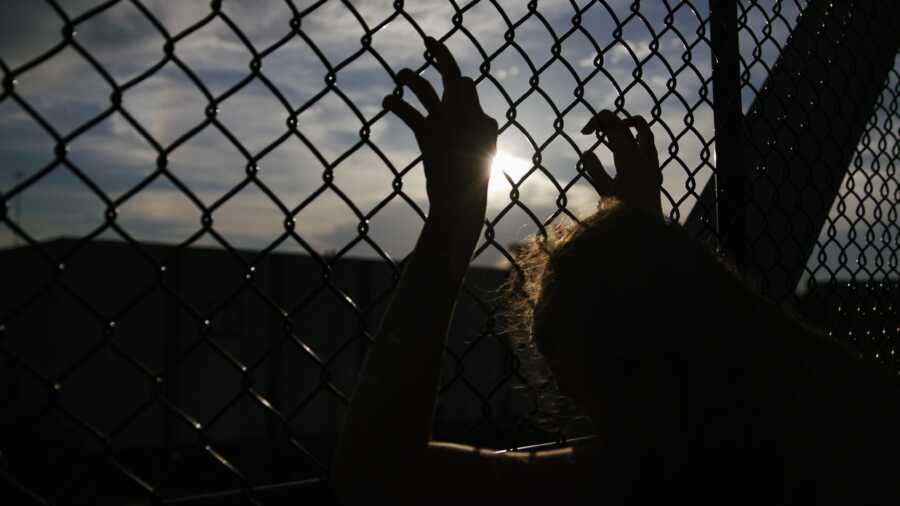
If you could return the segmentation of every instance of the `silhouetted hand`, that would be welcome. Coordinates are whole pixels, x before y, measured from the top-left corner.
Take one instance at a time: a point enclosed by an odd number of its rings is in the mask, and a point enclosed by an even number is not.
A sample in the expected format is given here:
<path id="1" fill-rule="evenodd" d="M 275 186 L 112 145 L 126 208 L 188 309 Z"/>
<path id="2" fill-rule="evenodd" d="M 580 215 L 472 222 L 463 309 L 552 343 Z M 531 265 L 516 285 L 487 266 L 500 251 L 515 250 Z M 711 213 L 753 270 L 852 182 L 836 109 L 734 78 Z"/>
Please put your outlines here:
<path id="1" fill-rule="evenodd" d="M 660 192 L 662 177 L 653 135 L 645 119 L 638 115 L 622 120 L 609 110 L 603 110 L 590 120 L 581 131 L 584 135 L 599 131 L 607 136 L 609 146 L 613 153 L 616 170 L 616 175 L 614 179 L 607 175 L 598 157 L 592 152 L 586 152 L 582 157 L 583 164 L 594 187 L 602 197 L 613 196 L 656 215 L 661 215 Z M 632 126 L 637 130 L 637 139 L 629 131 Z"/>
<path id="2" fill-rule="evenodd" d="M 397 73 L 397 82 L 410 88 L 428 112 L 426 117 L 398 96 L 391 95 L 385 98 L 383 104 L 386 109 L 394 113 L 412 129 L 422 152 L 428 198 L 430 203 L 429 218 L 437 216 L 443 219 L 457 220 L 461 218 L 476 220 L 479 227 L 484 218 L 490 166 L 496 147 L 498 125 L 494 119 L 486 115 L 480 105 L 473 79 L 462 77 L 459 67 L 446 46 L 428 36 L 424 44 L 434 58 L 443 83 L 443 94 L 440 98 L 427 80 L 406 68 Z"/>

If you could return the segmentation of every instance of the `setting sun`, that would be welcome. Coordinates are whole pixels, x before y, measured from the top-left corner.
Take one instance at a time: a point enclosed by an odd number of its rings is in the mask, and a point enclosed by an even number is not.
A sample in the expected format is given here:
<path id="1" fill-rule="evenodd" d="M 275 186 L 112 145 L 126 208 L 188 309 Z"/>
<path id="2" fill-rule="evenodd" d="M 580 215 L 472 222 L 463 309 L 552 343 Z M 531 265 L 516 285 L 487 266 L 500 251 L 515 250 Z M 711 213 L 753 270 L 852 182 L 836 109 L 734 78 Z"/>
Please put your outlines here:
<path id="1" fill-rule="evenodd" d="M 528 159 L 511 155 L 499 149 L 495 155 L 491 167 L 490 180 L 488 188 L 490 197 L 495 198 L 507 195 L 511 188 L 511 186 L 504 174 L 517 181 L 527 172 L 531 165 Z"/>

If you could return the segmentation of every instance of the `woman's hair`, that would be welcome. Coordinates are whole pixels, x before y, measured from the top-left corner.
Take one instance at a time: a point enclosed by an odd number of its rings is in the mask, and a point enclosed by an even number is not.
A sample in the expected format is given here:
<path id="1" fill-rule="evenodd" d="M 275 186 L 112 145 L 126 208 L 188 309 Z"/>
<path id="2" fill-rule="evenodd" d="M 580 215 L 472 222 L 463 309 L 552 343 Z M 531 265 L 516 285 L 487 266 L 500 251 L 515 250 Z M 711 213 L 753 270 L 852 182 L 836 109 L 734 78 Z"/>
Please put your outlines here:
<path id="1" fill-rule="evenodd" d="M 577 413 L 572 402 L 560 393 L 543 356 L 557 350 L 574 351 L 595 383 L 611 383 L 610 401 L 629 404 L 618 412 L 642 410 L 632 400 L 645 397 L 649 403 L 669 402 L 671 396 L 658 391 L 669 384 L 672 376 L 708 390 L 724 383 L 710 376 L 729 375 L 729 386 L 747 371 L 740 364 L 749 362 L 772 341 L 754 338 L 776 318 L 775 311 L 744 287 L 732 267 L 677 225 L 613 199 L 606 199 L 594 214 L 581 220 L 547 229 L 547 234 L 531 237 L 517 251 L 510 281 L 505 285 L 505 320 L 510 339 L 523 367 L 522 372 L 536 406 L 531 420 L 546 430 L 563 431 Z M 576 335 L 560 335 L 560 326 L 572 333 L 572 321 L 577 322 Z"/>
<path id="2" fill-rule="evenodd" d="M 884 441 L 866 434 L 887 434 L 899 414 L 895 384 L 875 375 L 875 364 L 861 365 L 849 349 L 754 293 L 719 256 L 679 227 L 612 199 L 591 216 L 579 222 L 551 228 L 545 236 L 532 237 L 518 250 L 507 292 L 506 317 L 511 340 L 518 353 L 537 408 L 531 419 L 541 428 L 567 436 L 566 425 L 577 411 L 553 383 L 553 373 L 542 357 L 560 353 L 577 362 L 586 385 L 579 395 L 598 396 L 606 420 L 597 420 L 606 445 L 616 445 L 616 467 L 629 468 L 646 482 L 634 486 L 660 486 L 657 477 L 692 494 L 702 490 L 710 497 L 726 497 L 746 484 L 746 476 L 753 476 L 754 503 L 790 495 L 798 483 L 820 483 L 828 498 L 846 477 L 873 482 L 858 464 L 883 453 Z M 851 486 L 841 492 L 855 498 L 860 489 Z"/>

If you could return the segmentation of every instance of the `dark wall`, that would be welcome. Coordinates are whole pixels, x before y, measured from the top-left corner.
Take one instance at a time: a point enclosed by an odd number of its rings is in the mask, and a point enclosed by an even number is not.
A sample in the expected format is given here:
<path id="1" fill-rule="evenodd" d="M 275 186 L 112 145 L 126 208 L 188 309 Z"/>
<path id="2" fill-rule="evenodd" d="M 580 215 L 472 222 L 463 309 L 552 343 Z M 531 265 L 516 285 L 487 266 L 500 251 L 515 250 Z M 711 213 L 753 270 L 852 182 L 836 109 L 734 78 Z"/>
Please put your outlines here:
<path id="1" fill-rule="evenodd" d="M 6 408 L 0 411 L 0 444 L 7 449 L 26 445 L 38 468 L 49 462 L 104 455 L 104 436 L 115 454 L 152 476 L 165 476 L 173 484 L 181 473 L 196 475 L 204 465 L 214 469 L 201 449 L 208 443 L 242 471 L 265 481 L 315 476 L 327 460 L 357 373 L 400 271 L 381 261 L 350 259 L 336 260 L 329 270 L 310 256 L 271 254 L 257 262 L 254 252 L 239 252 L 238 257 L 224 250 L 143 246 L 140 250 L 125 243 L 58 240 L 42 245 L 52 258 L 65 259 L 63 269 L 32 247 L 0 252 L 0 317 L 5 324 L 0 363 L 0 391 Z M 509 381 L 513 361 L 500 336 L 490 333 L 488 313 L 496 302 L 495 290 L 507 276 L 502 270 L 472 268 L 455 314 L 445 372 L 446 387 L 438 407 L 437 435 L 479 443 L 509 429 L 529 406 Z"/>

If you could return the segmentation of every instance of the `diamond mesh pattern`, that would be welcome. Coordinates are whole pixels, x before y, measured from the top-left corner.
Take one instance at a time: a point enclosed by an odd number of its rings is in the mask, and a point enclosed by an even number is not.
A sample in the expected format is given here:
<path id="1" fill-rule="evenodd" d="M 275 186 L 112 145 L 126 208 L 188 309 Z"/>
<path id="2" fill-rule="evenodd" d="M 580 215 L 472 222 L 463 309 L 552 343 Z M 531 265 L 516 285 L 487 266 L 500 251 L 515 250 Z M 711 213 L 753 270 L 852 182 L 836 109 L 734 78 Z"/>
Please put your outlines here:
<path id="1" fill-rule="evenodd" d="M 401 33 L 422 38 L 428 32 L 476 61 L 471 70 L 488 111 L 500 121 L 501 141 L 527 154 L 522 171 L 511 173 L 492 203 L 475 261 L 484 266 L 513 261 L 509 245 L 565 216 L 577 219 L 580 205 L 593 199 L 576 159 L 601 143 L 571 136 L 600 107 L 646 114 L 657 140 L 665 179 L 664 208 L 676 221 L 699 215 L 703 234 L 721 238 L 730 224 L 713 218 L 729 194 L 703 192 L 715 179 L 717 146 L 712 117 L 725 111 L 713 98 L 713 60 L 740 62 L 740 88 L 729 91 L 749 116 L 808 2 L 738 2 L 739 54 L 728 53 L 711 35 L 708 3 L 666 0 L 652 6 L 640 2 L 574 1 L 554 5 L 486 0 L 440 2 L 438 22 L 408 2 L 282 1 L 279 33 L 257 33 L 252 15 L 216 0 L 181 17 L 177 29 L 162 21 L 153 1 L 110 0 L 79 10 L 64 2 L 47 0 L 43 19 L 62 35 L 19 63 L 1 60 L 0 118 L 24 118 L 46 161 L 17 160 L 28 172 L 0 190 L 0 229 L 23 247 L 0 252 L 14 286 L 0 304 L 0 352 L 6 377 L 0 471 L 7 488 L 38 503 L 148 500 L 154 503 L 237 498 L 258 504 L 305 487 L 309 499 L 326 472 L 333 439 L 359 364 L 401 269 L 409 244 L 389 241 L 392 218 L 401 213 L 424 219 L 419 157 L 407 160 L 385 141 L 392 124 L 358 73 L 359 62 L 367 62 L 391 93 L 394 73 L 407 64 L 433 78 L 433 69 L 421 52 L 399 62 L 384 47 Z M 847 79 L 862 74 L 881 89 L 835 199 L 802 179 L 776 179 L 764 168 L 747 175 L 749 196 L 759 183 L 809 192 L 831 209 L 823 228 L 809 215 L 816 236 L 799 294 L 771 293 L 765 282 L 795 268 L 787 261 L 807 244 L 788 244 L 765 224 L 791 220 L 805 209 L 776 202 L 771 209 L 750 197 L 738 204 L 764 225 L 748 232 L 746 252 L 737 252 L 775 299 L 789 302 L 874 357 L 900 370 L 896 359 L 900 183 L 897 122 L 900 73 L 894 60 L 887 82 L 858 68 L 841 70 Z M 535 441 L 517 422 L 534 407 L 509 393 L 522 374 L 495 321 L 497 304 L 488 291 L 503 279 L 502 271 L 476 269 L 466 282 L 447 359 L 437 435 L 510 447 Z M 66 180 L 93 225 L 68 230 L 73 239 L 49 242 L 42 224 L 25 221 L 19 206 L 27 195 L 53 201 L 50 182 Z M 149 37 L 162 49 L 151 60 L 113 66 L 104 51 L 83 41 L 78 33 L 129 8 L 135 37 Z M 63 61 L 74 61 L 95 85 L 78 93 L 109 96 L 85 114 L 48 113 L 39 72 Z M 112 188 L 79 155 L 80 146 L 97 142 L 96 131 L 109 122 L 128 134 L 118 147 L 142 160 L 140 174 Z M 165 248 L 128 213 L 157 205 L 188 212 Z M 201 188 L 202 168 L 190 165 L 211 138 L 234 171 L 223 171 L 213 192 Z M 157 88 L 189 95 L 192 107 L 163 129 L 151 115 Z M 286 158 L 314 175 L 293 192 L 263 168 Z M 373 200 L 347 171 L 358 157 L 379 170 L 384 183 Z M 259 223 L 230 208 L 249 196 L 272 232 L 249 246 L 241 235 Z M 780 146 L 760 145 L 753 129 L 744 129 L 743 152 L 776 153 L 787 163 L 805 155 Z M 328 244 L 314 233 L 321 216 L 339 216 L 349 233 Z M 245 66 L 216 78 L 219 49 L 237 53 Z M 302 55 L 297 87 L 287 86 L 276 75 L 296 53 Z M 322 110 L 351 133 L 337 142 L 323 137 Z M 247 99 L 269 135 L 254 135 L 255 119 L 228 115 Z M 339 40 L 320 30 L 323 17 L 356 34 L 355 40 Z M 203 47 L 203 33 L 214 28 L 228 33 L 228 47 Z M 842 82 L 815 83 L 825 99 L 841 92 Z M 90 396 L 106 402 L 104 410 L 90 409 Z M 134 432 L 147 425 L 157 428 L 151 438 Z M 360 251 L 376 260 L 352 261 Z M 834 137 L 859 135 L 850 128 Z M 302 261 L 284 252 L 304 253 Z M 239 442 L 254 433 L 252 445 Z"/>

